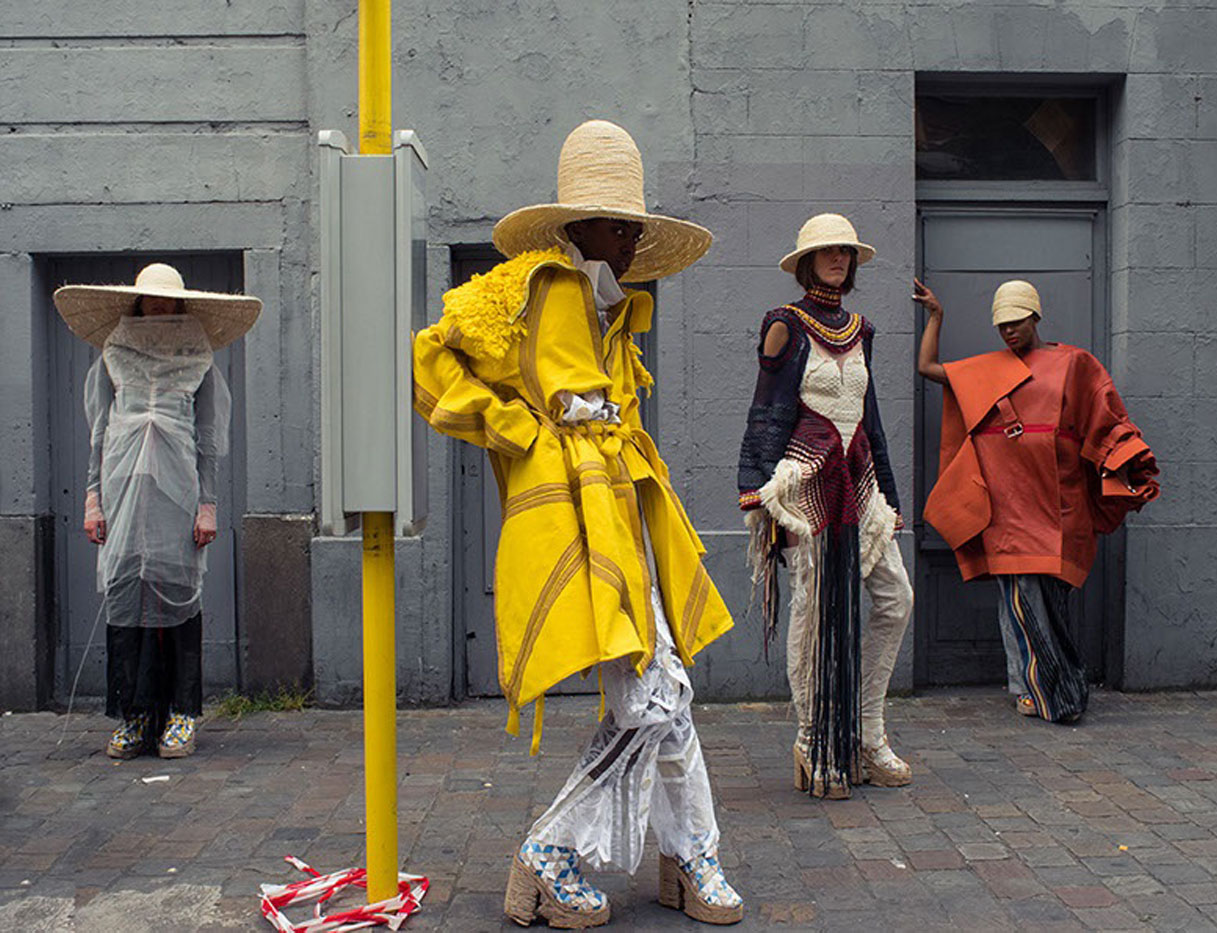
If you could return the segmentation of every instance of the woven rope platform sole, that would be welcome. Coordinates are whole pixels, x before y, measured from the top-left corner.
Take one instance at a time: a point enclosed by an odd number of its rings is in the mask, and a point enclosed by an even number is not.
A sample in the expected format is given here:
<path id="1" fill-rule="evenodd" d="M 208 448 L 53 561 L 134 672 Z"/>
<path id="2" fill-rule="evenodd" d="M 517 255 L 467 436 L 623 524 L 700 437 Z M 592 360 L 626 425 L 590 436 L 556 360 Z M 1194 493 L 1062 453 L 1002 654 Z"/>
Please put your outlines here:
<path id="1" fill-rule="evenodd" d="M 167 746 L 163 744 L 158 745 L 158 756 L 165 759 L 170 759 L 187 757 L 195 751 L 195 738 L 190 738 L 187 743 L 177 746 Z"/>
<path id="2" fill-rule="evenodd" d="M 743 905 L 725 907 L 708 904 L 700 899 L 694 882 L 681 871 L 674 858 L 660 854 L 659 902 L 663 906 L 681 911 L 691 918 L 708 924 L 725 925 L 737 923 L 743 918 Z"/>
<path id="3" fill-rule="evenodd" d="M 898 771 L 886 769 L 874 764 L 863 764 L 863 781 L 877 787 L 899 787 L 908 785 L 912 783 L 911 773 L 903 773 Z"/>
<path id="4" fill-rule="evenodd" d="M 816 798 L 837 799 L 849 799 L 851 795 L 851 790 L 849 786 L 832 783 L 826 784 L 822 777 L 816 778 L 810 764 L 799 748 L 795 746 L 793 750 L 794 760 L 794 785 L 796 790 L 807 793 Z"/>
<path id="5" fill-rule="evenodd" d="M 530 926 L 538 916 L 545 919 L 551 928 L 568 929 L 582 929 L 606 924 L 610 918 L 610 906 L 607 900 L 602 908 L 594 911 L 578 911 L 562 906 L 548 888 L 520 859 L 518 855 L 513 858 L 505 897 L 504 910 L 508 917 L 520 926 Z"/>
<path id="6" fill-rule="evenodd" d="M 106 754 L 111 758 L 123 760 L 129 760 L 139 757 L 142 753 L 144 747 L 142 743 L 138 745 L 123 747 L 115 744 L 112 742 L 107 745 Z"/>

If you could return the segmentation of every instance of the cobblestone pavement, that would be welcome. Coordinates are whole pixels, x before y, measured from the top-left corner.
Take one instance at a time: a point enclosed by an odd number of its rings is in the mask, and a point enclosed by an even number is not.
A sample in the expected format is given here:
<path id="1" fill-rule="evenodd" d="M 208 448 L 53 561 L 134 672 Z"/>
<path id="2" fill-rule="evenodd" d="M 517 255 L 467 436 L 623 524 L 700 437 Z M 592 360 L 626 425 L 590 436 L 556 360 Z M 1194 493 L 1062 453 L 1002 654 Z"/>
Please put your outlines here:
<path id="1" fill-rule="evenodd" d="M 894 745 L 914 766 L 915 782 L 902 789 L 862 788 L 848 802 L 815 801 L 792 790 L 791 724 L 786 703 L 699 706 L 696 714 L 719 804 L 724 866 L 748 902 L 742 929 L 927 930 L 1217 929 L 1217 694 L 1095 695 L 1083 724 L 1065 728 L 1017 717 L 1004 693 L 982 690 L 892 700 L 888 726 Z M 0 931 L 270 930 L 258 914 L 255 892 L 260 882 L 298 880 L 281 858 L 293 853 L 323 872 L 363 864 L 360 714 L 314 710 L 205 722 L 196 755 L 185 760 L 112 762 L 102 752 L 111 723 L 96 714 L 76 715 L 18 714 L 0 717 Z M 595 717 L 595 698 L 551 699 L 541 757 L 529 759 L 526 741 L 504 737 L 501 702 L 477 702 L 447 709 L 400 712 L 400 851 L 405 869 L 430 876 L 432 889 L 405 930 L 516 930 L 500 914 L 508 859 L 532 815 L 540 813 L 564 778 Z M 611 894 L 615 929 L 700 928 L 656 902 L 657 863 L 652 852 L 635 878 L 603 873 L 596 880 Z"/>

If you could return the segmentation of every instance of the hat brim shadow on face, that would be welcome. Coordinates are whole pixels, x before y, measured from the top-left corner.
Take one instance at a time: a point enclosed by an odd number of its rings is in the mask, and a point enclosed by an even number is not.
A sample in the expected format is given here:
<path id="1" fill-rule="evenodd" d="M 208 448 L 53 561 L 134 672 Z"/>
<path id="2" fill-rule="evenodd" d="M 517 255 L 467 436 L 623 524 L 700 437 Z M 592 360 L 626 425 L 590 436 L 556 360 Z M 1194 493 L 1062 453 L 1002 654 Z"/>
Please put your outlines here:
<path id="1" fill-rule="evenodd" d="M 568 243 L 564 228 L 571 222 L 596 218 L 617 219 L 642 223 L 644 227 L 643 235 L 637 246 L 634 259 L 628 271 L 621 279 L 625 282 L 643 282 L 676 274 L 700 259 L 710 247 L 713 237 L 709 230 L 694 223 L 663 215 L 595 205 L 543 204 L 524 207 L 510 213 L 496 224 L 493 233 L 493 242 L 496 248 L 509 258 L 527 251 L 548 249 Z"/>
<path id="2" fill-rule="evenodd" d="M 796 250 L 785 255 L 779 263 L 781 270 L 795 275 L 798 264 L 802 257 L 818 250 L 836 246 L 846 246 L 851 247 L 857 252 L 857 264 L 861 266 L 875 258 L 876 251 L 872 246 L 858 242 L 842 242 L 838 243 L 824 243 Z"/>
<path id="3" fill-rule="evenodd" d="M 1035 318 L 1037 323 L 1040 318 L 1039 313 L 1028 309 L 1009 309 L 993 315 L 993 327 L 999 327 L 1004 324 L 1016 323 L 1021 322 L 1030 318 Z"/>

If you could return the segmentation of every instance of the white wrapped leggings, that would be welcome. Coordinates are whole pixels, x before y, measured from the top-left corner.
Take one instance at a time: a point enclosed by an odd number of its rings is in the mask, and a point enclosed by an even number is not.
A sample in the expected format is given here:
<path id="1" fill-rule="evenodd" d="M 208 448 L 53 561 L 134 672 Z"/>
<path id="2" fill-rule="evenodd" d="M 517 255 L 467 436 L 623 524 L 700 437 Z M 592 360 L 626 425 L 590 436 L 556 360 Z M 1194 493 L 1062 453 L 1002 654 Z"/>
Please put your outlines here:
<path id="1" fill-rule="evenodd" d="M 607 711 L 566 783 L 546 812 L 535 823 L 528 836 L 532 841 L 572 848 L 593 869 L 610 865 L 635 873 L 641 860 L 648 825 L 654 829 L 661 853 L 685 859 L 717 848 L 719 835 L 707 772 L 691 714 L 692 687 L 672 641 L 658 589 L 651 588 L 656 621 L 656 645 L 653 659 L 640 678 L 625 658 L 600 665 Z"/>

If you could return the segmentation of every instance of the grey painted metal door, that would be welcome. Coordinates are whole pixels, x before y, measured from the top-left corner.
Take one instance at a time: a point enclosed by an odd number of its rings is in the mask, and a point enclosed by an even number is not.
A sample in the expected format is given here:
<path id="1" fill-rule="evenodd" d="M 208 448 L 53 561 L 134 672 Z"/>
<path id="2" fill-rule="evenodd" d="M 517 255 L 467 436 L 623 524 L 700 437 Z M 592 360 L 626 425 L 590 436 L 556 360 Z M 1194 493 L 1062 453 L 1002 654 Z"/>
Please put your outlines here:
<path id="1" fill-rule="evenodd" d="M 497 486 L 485 451 L 468 443 L 456 443 L 454 480 L 457 487 L 454 499 L 457 514 L 454 534 L 457 551 L 456 595 L 458 638 L 463 620 L 465 691 L 472 696 L 501 696 L 493 612 L 495 559 L 501 526 L 501 509 Z M 453 263 L 453 283 L 459 284 L 488 269 L 503 258 L 490 247 L 478 247 L 456 251 Z M 586 693 L 598 690 L 596 678 L 584 679 L 576 675 L 554 688 L 551 693 Z M 645 366 L 653 367 L 654 331 L 640 341 Z M 649 424 L 654 416 L 652 406 L 643 404 L 643 420 Z"/>
<path id="2" fill-rule="evenodd" d="M 241 291 L 242 267 L 240 254 L 154 255 L 63 256 L 50 261 L 47 269 L 48 383 L 50 423 L 52 500 L 55 522 L 55 594 L 58 625 L 55 682 L 56 698 L 65 702 L 82 657 L 87 653 L 77 692 L 85 696 L 105 695 L 105 634 L 103 621 L 94 628 L 101 601 L 96 589 L 96 550 L 81 530 L 88 458 L 88 428 L 83 409 L 84 376 L 100 351 L 73 336 L 51 305 L 50 292 L 66 283 L 115 284 L 132 282 L 141 267 L 151 261 L 169 261 L 181 272 L 188 287 L 218 291 Z M 219 483 L 219 535 L 210 547 L 204 591 L 203 649 L 204 689 L 208 692 L 239 687 L 240 669 L 237 610 L 239 529 L 245 503 L 237 500 L 241 484 L 233 480 L 244 461 L 242 352 L 240 342 L 217 353 L 216 362 L 228 381 L 234 397 L 231 455 L 221 461 Z"/>
<path id="3" fill-rule="evenodd" d="M 1102 288 L 1105 233 L 1102 212 L 1088 208 L 922 208 L 919 220 L 920 275 L 941 299 L 946 312 L 939 357 L 946 361 L 1002 348 L 991 323 L 990 304 L 995 286 L 1011 278 L 1028 278 L 1040 291 L 1045 311 L 1039 330 L 1045 339 L 1084 347 L 1106 361 L 1106 330 Z M 950 547 L 920 518 L 925 499 L 937 475 L 941 414 L 941 388 L 919 378 L 917 394 L 916 498 L 917 602 L 915 673 L 918 685 L 1005 682 L 1004 655 L 996 620 L 997 586 L 992 582 L 962 584 Z M 1092 679 L 1104 677 L 1104 562 L 1102 550 L 1085 588 L 1073 594 L 1075 612 L 1073 635 Z M 919 313 L 919 335 L 925 313 Z"/>

